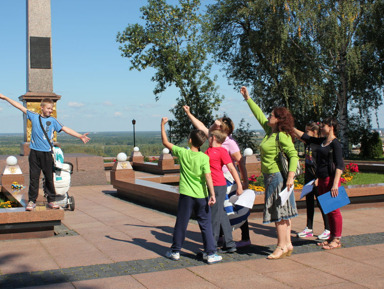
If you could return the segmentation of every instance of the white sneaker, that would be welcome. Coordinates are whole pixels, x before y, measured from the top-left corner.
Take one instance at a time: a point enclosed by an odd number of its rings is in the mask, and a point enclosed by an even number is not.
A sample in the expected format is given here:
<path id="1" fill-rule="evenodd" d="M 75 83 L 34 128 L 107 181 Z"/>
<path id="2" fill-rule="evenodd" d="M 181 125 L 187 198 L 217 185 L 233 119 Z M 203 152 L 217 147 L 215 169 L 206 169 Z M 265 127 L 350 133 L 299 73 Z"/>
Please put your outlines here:
<path id="1" fill-rule="evenodd" d="M 180 259 L 180 253 L 178 252 L 174 252 L 171 250 L 169 251 L 167 251 L 165 255 L 168 258 L 172 260 L 175 260 L 176 261 Z"/>
<path id="2" fill-rule="evenodd" d="M 207 258 L 207 262 L 208 264 L 212 264 L 222 261 L 222 257 L 216 254 L 210 254 L 212 255 L 208 255 Z"/>
<path id="3" fill-rule="evenodd" d="M 297 236 L 301 238 L 312 237 L 313 237 L 313 230 L 310 229 L 309 230 L 307 226 L 303 231 L 298 233 Z"/>
<path id="4" fill-rule="evenodd" d="M 328 230 L 324 230 L 324 232 L 322 234 L 318 235 L 318 239 L 323 240 L 328 240 L 330 236 L 330 231 Z"/>

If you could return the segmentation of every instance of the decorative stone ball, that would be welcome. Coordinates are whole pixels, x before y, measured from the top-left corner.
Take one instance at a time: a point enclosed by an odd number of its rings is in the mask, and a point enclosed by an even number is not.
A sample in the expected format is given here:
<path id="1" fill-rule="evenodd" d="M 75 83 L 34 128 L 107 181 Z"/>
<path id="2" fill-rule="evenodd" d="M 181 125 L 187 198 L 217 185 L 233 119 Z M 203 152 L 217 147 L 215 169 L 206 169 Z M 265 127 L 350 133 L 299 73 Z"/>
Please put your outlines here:
<path id="1" fill-rule="evenodd" d="M 139 150 L 139 147 L 134 147 L 133 151 L 134 150 L 136 152 L 140 151 Z"/>
<path id="2" fill-rule="evenodd" d="M 9 166 L 13 166 L 17 165 L 17 158 L 14 156 L 9 156 L 6 160 L 7 165 Z"/>
<path id="3" fill-rule="evenodd" d="M 164 148 L 162 152 L 164 154 L 169 154 L 169 152 L 170 152 L 168 148 Z"/>
<path id="4" fill-rule="evenodd" d="M 127 155 L 123 152 L 122 152 L 117 155 L 117 159 L 119 162 L 123 162 L 127 160 Z"/>
<path id="5" fill-rule="evenodd" d="M 246 148 L 244 151 L 244 156 L 249 156 L 253 155 L 253 150 L 250 148 Z"/>

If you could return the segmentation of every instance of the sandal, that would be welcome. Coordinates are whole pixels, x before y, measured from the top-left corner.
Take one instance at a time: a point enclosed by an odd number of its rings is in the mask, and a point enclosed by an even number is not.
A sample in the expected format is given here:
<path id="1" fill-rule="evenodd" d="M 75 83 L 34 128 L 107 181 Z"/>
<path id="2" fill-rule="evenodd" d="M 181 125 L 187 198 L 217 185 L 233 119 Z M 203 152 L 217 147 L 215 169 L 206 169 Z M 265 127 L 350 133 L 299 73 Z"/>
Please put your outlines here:
<path id="1" fill-rule="evenodd" d="M 325 241 L 319 242 L 318 241 L 317 246 L 321 246 L 322 247 L 327 246 L 334 240 L 333 236 L 330 236 L 328 240 L 323 240 Z"/>
<path id="2" fill-rule="evenodd" d="M 293 246 L 291 242 L 290 244 L 289 244 L 286 246 L 288 251 L 286 252 L 286 256 L 289 257 L 292 255 L 293 251 Z M 291 249 L 288 249 L 288 247 L 291 247 Z"/>
<path id="3" fill-rule="evenodd" d="M 325 242 L 320 242 L 315 245 L 320 246 L 321 246 L 321 247 L 329 245 L 330 242 L 328 241 L 323 241 Z"/>
<path id="4" fill-rule="evenodd" d="M 284 248 L 280 246 L 277 246 L 276 249 L 278 249 L 282 250 L 282 254 L 279 256 L 273 254 L 273 253 L 268 256 L 267 259 L 272 260 L 280 259 L 285 257 L 287 254 L 287 252 L 284 252 Z"/>
<path id="5" fill-rule="evenodd" d="M 340 248 L 342 245 L 340 241 L 340 239 L 336 239 L 336 238 L 330 242 L 328 242 L 328 244 L 323 246 L 322 249 L 329 250 Z"/>

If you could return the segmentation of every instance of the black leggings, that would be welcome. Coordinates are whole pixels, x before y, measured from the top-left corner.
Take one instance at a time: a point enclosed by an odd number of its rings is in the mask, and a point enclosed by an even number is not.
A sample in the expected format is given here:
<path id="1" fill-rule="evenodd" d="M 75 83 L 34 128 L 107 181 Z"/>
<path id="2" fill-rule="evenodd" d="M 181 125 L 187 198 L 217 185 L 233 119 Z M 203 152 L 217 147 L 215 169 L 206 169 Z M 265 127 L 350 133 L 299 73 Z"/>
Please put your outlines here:
<path id="1" fill-rule="evenodd" d="M 317 200 L 318 193 L 318 189 L 317 186 L 314 186 L 312 192 L 306 195 L 307 216 L 307 225 L 308 229 L 313 229 L 313 224 L 315 205 L 315 195 Z M 319 209 L 320 208 L 324 224 L 324 228 L 328 230 L 329 230 L 328 216 L 323 213 L 321 206 L 318 205 Z"/>

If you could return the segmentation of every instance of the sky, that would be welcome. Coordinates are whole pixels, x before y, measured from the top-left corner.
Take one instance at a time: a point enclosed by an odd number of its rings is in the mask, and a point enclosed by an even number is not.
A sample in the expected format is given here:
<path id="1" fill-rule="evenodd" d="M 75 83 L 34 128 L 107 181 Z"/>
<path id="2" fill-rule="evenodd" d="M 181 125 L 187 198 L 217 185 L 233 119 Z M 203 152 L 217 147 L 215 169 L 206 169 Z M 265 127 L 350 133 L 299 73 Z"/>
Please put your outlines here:
<path id="1" fill-rule="evenodd" d="M 122 58 L 116 38 L 117 33 L 123 31 L 129 24 L 142 23 L 140 9 L 148 2 L 141 0 L 51 0 L 53 92 L 62 96 L 57 103 L 58 119 L 62 124 L 79 132 L 132 131 L 132 119 L 136 120 L 136 131 L 155 131 L 160 129 L 160 120 L 162 116 L 173 117 L 169 111 L 176 103 L 178 89 L 171 87 L 162 93 L 160 100 L 156 102 L 153 90 L 156 84 L 150 81 L 156 70 L 148 69 L 143 71 L 129 70 L 130 65 L 129 58 Z M 16 100 L 26 92 L 26 28 L 26 0 L 0 0 L 0 93 Z M 215 66 L 214 73 L 218 75 L 219 94 L 226 96 L 217 114 L 227 113 L 237 126 L 242 118 L 251 124 L 251 129 L 261 129 L 258 124 L 238 90 L 229 84 L 219 66 Z M 5 102 L 0 100 L 0 133 L 23 133 L 22 113 Z M 379 125 L 384 128 L 384 110 L 381 106 L 379 113 Z M 205 4 L 213 1 L 201 1 Z"/>

